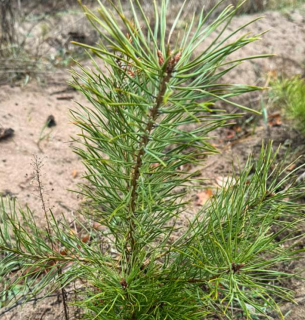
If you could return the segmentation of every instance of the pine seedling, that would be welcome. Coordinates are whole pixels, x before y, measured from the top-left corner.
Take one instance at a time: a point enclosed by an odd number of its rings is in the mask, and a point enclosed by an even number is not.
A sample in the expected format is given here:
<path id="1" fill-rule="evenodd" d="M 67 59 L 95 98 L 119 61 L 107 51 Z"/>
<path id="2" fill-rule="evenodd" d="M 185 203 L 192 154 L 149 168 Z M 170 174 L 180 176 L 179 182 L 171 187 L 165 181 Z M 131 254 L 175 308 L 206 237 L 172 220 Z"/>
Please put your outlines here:
<path id="1" fill-rule="evenodd" d="M 195 183 L 197 173 L 186 170 L 187 165 L 200 165 L 209 154 L 217 152 L 209 140 L 209 134 L 240 115 L 226 113 L 218 108 L 219 103 L 229 103 L 245 111 L 253 111 L 233 101 L 233 97 L 262 88 L 252 86 L 220 83 L 221 78 L 244 60 L 259 58 L 264 56 L 249 57 L 230 61 L 229 54 L 259 39 L 260 35 L 238 35 L 248 24 L 227 35 L 227 28 L 239 7 L 228 6 L 214 21 L 208 23 L 209 17 L 222 1 L 206 14 L 204 10 L 197 16 L 193 16 L 181 35 L 176 30 L 183 12 L 184 5 L 170 26 L 167 21 L 169 1 L 154 2 L 154 25 L 150 21 L 139 1 L 129 1 L 130 14 L 124 12 L 120 4 L 106 6 L 99 2 L 98 16 L 83 5 L 84 12 L 94 28 L 100 33 L 101 41 L 96 47 L 79 44 L 89 50 L 94 69 L 81 68 L 73 73 L 73 86 L 87 97 L 89 105 L 81 105 L 71 112 L 74 122 L 80 130 L 74 144 L 74 150 L 81 157 L 86 168 L 85 181 L 79 192 L 87 199 L 87 206 L 81 209 L 82 218 L 75 222 L 76 228 L 72 230 L 66 218 L 56 219 L 50 209 L 46 215 L 47 228 L 39 227 L 31 210 L 18 208 L 14 201 L 2 201 L 0 230 L 1 276 L 6 279 L 10 276 L 12 288 L 26 282 L 25 293 L 33 295 L 40 293 L 47 295 L 76 282 L 82 289 L 79 301 L 70 301 L 81 308 L 85 319 L 113 320 L 176 319 L 194 320 L 222 318 L 266 318 L 270 312 L 276 311 L 281 314 L 278 301 L 294 299 L 292 293 L 283 287 L 282 279 L 294 276 L 293 272 L 283 271 L 286 263 L 298 257 L 296 230 L 304 219 L 301 206 L 296 203 L 305 189 L 293 179 L 294 170 L 285 176 L 286 169 L 277 161 L 270 145 L 262 149 L 258 161 L 249 160 L 244 169 L 210 200 L 186 226 L 181 225 L 187 206 L 185 196 L 190 186 Z M 194 55 L 195 50 L 205 40 L 207 45 L 201 53 Z M 215 33 L 214 40 L 207 41 Z"/>

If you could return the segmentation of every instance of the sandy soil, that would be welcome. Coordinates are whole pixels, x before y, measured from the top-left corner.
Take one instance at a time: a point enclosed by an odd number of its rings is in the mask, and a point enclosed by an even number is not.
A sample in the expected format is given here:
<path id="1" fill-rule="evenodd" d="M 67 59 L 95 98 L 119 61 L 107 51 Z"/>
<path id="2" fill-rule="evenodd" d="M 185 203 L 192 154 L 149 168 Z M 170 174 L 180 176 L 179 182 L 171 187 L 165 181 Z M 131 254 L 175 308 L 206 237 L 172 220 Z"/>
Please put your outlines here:
<path id="1" fill-rule="evenodd" d="M 38 218 L 42 217 L 41 201 L 38 195 L 37 186 L 34 178 L 32 162 L 36 154 L 44 163 L 41 171 L 45 198 L 48 206 L 56 215 L 62 213 L 69 217 L 77 210 L 82 199 L 75 193 L 66 190 L 71 189 L 77 189 L 77 183 L 81 181 L 83 170 L 82 162 L 71 150 L 71 135 L 75 135 L 77 131 L 69 121 L 69 109 L 76 106 L 75 101 L 86 103 L 83 97 L 75 91 L 70 91 L 65 83 L 68 78 L 66 71 L 60 71 L 46 87 L 37 86 L 34 82 L 24 87 L 0 86 L 0 127 L 14 129 L 13 137 L 0 141 L 0 194 L 15 197 L 21 206 L 28 204 Z M 266 60 L 245 63 L 238 69 L 224 79 L 238 83 L 265 84 L 268 73 L 304 74 L 305 46 L 305 14 L 303 10 L 284 13 L 274 12 L 265 13 L 265 19 L 256 22 L 253 26 L 248 28 L 252 32 L 261 32 L 270 28 L 269 34 L 264 36 L 262 41 L 246 48 L 235 54 L 234 59 L 242 56 L 266 53 L 277 53 L 276 57 Z M 238 159 L 242 164 L 251 152 L 257 152 L 261 144 L 261 140 L 270 138 L 275 140 L 275 145 L 283 144 L 298 152 L 304 142 L 304 138 L 286 123 L 279 127 L 265 128 L 261 120 L 257 121 L 255 135 L 242 135 L 236 139 L 228 139 L 228 129 L 220 131 L 216 142 L 221 152 L 221 156 L 217 155 L 213 156 L 208 159 L 202 172 L 203 176 L 212 180 L 220 176 L 227 175 L 230 170 L 233 159 Z M 13 319 L 18 320 L 55 319 L 59 320 L 64 318 L 62 305 L 56 302 L 56 297 L 33 304 L 29 303 L 22 310 L 19 306 L 1 316 L 1 320 Z M 286 319 L 297 320 L 305 319 L 305 286 L 298 281 L 294 281 L 292 285 L 296 290 L 298 305 L 284 305 L 285 312 L 290 312 Z M 232 24 L 231 29 L 257 17 L 258 15 L 237 17 Z M 259 96 L 252 96 L 243 102 L 248 106 L 258 108 Z M 43 129 L 50 114 L 54 116 L 56 123 L 55 127 Z M 297 265 L 301 267 L 304 263 L 305 259 Z"/>
<path id="2" fill-rule="evenodd" d="M 1 91 L 1 121 L 1 126 L 5 128 L 13 128 L 14 136 L 1 142 L 0 157 L 1 155 L 0 170 L 1 179 L 0 186 L 1 193 L 16 197 L 22 205 L 27 204 L 39 214 L 41 205 L 33 172 L 34 172 L 33 162 L 35 154 L 42 160 L 43 164 L 41 172 L 45 196 L 49 207 L 56 211 L 70 212 L 78 207 L 79 200 L 77 195 L 66 190 L 76 186 L 82 171 L 82 165 L 76 155 L 72 152 L 70 136 L 76 134 L 75 127 L 69 122 L 69 108 L 74 106 L 74 102 L 65 100 L 58 100 L 58 98 L 68 97 L 79 101 L 83 98 L 73 92 L 66 94 L 57 95 L 53 93 L 66 87 L 55 87 L 44 89 L 31 86 L 25 88 L 2 86 Z M 54 115 L 56 125 L 51 128 L 44 128 L 49 115 Z"/>

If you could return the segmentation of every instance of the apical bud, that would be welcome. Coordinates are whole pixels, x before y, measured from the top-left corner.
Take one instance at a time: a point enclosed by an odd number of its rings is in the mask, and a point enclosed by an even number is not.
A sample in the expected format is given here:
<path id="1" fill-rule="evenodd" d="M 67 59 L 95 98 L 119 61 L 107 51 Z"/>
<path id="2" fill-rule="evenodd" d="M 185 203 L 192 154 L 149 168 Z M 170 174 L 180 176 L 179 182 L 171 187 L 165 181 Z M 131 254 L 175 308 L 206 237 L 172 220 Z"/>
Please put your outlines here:
<path id="1" fill-rule="evenodd" d="M 175 55 L 174 60 L 174 64 L 176 65 L 179 61 L 181 57 L 182 53 L 180 52 L 179 52 Z"/>
<path id="2" fill-rule="evenodd" d="M 159 64 L 161 67 L 164 63 L 164 58 L 162 53 L 159 49 L 157 52 L 157 53 L 159 60 Z"/>

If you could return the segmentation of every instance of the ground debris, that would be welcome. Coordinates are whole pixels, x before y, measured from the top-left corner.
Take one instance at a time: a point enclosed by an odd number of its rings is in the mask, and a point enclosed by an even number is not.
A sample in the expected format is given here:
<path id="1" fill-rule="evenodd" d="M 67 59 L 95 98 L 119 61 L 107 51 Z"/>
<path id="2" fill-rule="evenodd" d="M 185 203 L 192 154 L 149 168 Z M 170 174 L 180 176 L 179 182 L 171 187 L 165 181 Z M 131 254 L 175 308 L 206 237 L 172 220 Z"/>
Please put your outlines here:
<path id="1" fill-rule="evenodd" d="M 46 122 L 48 128 L 50 128 L 56 126 L 56 122 L 54 117 L 53 115 L 49 115 Z"/>
<path id="2" fill-rule="evenodd" d="M 0 141 L 7 139 L 13 136 L 14 134 L 14 130 L 11 128 L 0 128 Z"/>

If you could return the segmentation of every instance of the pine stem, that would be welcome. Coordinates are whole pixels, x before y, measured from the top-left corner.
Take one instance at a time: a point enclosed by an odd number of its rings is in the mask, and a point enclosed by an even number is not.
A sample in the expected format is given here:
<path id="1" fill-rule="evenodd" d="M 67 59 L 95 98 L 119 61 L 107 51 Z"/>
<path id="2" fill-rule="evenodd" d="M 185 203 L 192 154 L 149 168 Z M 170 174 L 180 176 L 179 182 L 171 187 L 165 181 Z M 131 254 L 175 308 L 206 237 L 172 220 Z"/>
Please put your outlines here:
<path id="1" fill-rule="evenodd" d="M 144 131 L 144 135 L 140 143 L 139 151 L 137 156 L 132 178 L 131 187 L 132 188 L 130 210 L 131 208 L 131 214 L 135 217 L 137 194 L 138 181 L 140 174 L 140 169 L 142 165 L 143 161 L 144 151 L 149 142 L 149 137 L 153 129 L 154 124 L 159 114 L 159 110 L 162 105 L 164 96 L 166 91 L 167 84 L 170 80 L 173 70 L 169 69 L 163 76 L 160 85 L 158 96 L 156 97 L 155 106 L 151 109 L 148 122 L 146 127 Z M 130 224 L 130 228 L 128 237 L 129 237 L 131 245 L 131 252 L 133 252 L 135 248 L 135 237 L 134 239 L 135 223 L 131 217 Z"/>

